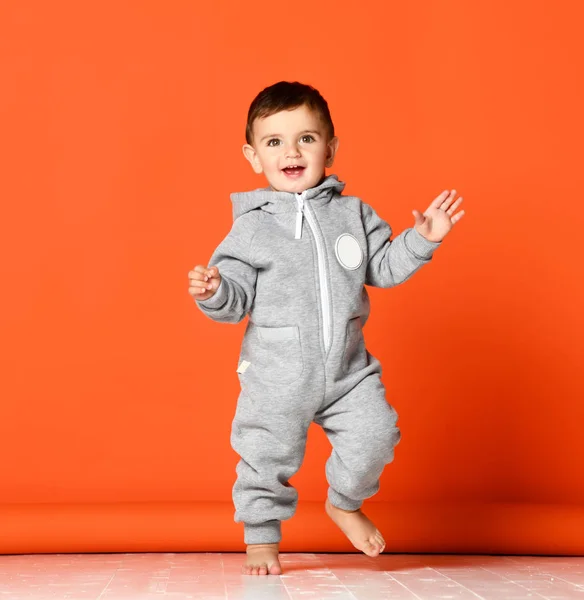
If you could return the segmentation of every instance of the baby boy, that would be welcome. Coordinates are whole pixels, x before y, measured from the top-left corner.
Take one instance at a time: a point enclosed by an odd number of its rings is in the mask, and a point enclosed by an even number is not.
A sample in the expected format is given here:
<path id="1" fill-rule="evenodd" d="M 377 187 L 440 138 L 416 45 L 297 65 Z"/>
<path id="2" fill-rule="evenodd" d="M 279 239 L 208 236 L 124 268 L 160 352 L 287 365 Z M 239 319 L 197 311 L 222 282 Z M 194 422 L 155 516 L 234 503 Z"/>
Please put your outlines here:
<path id="1" fill-rule="evenodd" d="M 366 349 L 363 332 L 370 308 L 366 285 L 387 288 L 404 282 L 431 259 L 434 252 L 465 211 L 454 214 L 463 198 L 455 199 L 455 190 L 441 192 L 423 214 L 414 209 L 415 224 L 391 240 L 392 229 L 370 206 L 357 197 L 341 195 L 346 184 L 324 170 L 331 167 L 339 146 L 326 100 L 311 85 L 282 81 L 262 90 L 250 105 L 243 154 L 257 174 L 263 174 L 270 186 L 231 195 L 234 220 L 230 231 L 213 253 L 207 266 L 197 265 L 189 274 L 189 292 L 205 315 L 217 322 L 238 323 L 249 313 L 236 370 L 241 386 L 231 432 L 231 445 L 240 457 L 233 492 L 236 522 L 243 522 L 247 559 L 241 570 L 247 574 L 282 574 L 278 554 L 282 522 L 295 513 L 299 494 L 289 481 L 302 465 L 308 427 L 313 421 L 323 428 L 333 447 L 325 468 L 328 490 L 324 510 L 358 550 L 375 557 L 386 547 L 382 534 L 361 510 L 363 501 L 377 493 L 383 467 L 392 461 L 400 436 L 397 412 L 386 400 L 379 361 Z"/>

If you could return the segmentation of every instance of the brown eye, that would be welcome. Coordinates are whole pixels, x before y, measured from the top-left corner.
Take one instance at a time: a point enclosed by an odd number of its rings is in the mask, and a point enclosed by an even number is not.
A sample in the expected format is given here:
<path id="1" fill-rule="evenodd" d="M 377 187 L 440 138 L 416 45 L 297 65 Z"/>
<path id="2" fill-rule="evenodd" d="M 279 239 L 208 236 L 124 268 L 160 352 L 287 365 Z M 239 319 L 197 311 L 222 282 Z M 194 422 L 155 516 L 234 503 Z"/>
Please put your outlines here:
<path id="1" fill-rule="evenodd" d="M 271 146 L 271 142 L 274 141 L 280 141 L 276 138 L 273 138 L 271 139 L 267 142 L 268 147 L 269 146 Z"/>

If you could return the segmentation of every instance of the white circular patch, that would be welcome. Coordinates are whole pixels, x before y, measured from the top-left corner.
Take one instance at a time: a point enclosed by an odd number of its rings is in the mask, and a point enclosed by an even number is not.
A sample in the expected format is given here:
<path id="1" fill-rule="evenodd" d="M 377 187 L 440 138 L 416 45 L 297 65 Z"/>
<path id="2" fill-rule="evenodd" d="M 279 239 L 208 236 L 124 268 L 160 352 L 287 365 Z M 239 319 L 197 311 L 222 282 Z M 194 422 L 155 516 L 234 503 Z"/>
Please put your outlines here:
<path id="1" fill-rule="evenodd" d="M 352 234 L 344 233 L 337 238 L 335 245 L 335 250 L 336 256 L 340 264 L 347 269 L 353 270 L 358 268 L 361 264 L 363 260 L 363 252 L 356 238 Z"/>

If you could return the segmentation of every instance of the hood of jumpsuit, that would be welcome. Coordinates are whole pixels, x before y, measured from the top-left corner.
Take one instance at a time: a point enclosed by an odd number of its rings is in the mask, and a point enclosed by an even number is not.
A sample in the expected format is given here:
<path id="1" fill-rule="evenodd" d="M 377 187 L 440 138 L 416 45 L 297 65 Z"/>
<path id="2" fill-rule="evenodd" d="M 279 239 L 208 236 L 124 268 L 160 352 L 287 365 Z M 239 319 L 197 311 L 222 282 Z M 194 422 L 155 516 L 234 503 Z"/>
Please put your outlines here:
<path id="1" fill-rule="evenodd" d="M 239 216 L 252 210 L 258 208 L 266 212 L 274 214 L 286 212 L 295 212 L 299 209 L 296 200 L 297 194 L 293 192 L 277 191 L 268 187 L 244 192 L 232 193 L 230 197 L 232 202 L 233 221 L 235 221 Z M 319 184 L 304 191 L 300 194 L 303 199 L 319 203 L 324 203 L 330 200 L 335 192 L 339 194 L 344 190 L 346 184 L 338 179 L 337 175 L 332 174 L 323 178 Z"/>

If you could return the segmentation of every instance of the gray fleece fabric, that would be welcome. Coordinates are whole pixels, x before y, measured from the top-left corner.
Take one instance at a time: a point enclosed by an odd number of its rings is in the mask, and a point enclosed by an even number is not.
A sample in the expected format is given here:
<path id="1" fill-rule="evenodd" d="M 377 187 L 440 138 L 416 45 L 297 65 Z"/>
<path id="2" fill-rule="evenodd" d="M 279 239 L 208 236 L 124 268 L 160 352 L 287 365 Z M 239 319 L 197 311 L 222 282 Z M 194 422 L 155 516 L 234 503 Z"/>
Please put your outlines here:
<path id="1" fill-rule="evenodd" d="M 222 282 L 212 298 L 195 302 L 205 315 L 217 322 L 236 323 L 249 316 L 235 369 L 241 386 L 231 433 L 231 445 L 240 457 L 233 493 L 236 522 L 244 522 L 244 539 L 247 544 L 280 542 L 282 521 L 294 515 L 298 499 L 297 491 L 288 481 L 302 465 L 308 428 L 312 421 L 322 426 L 333 448 L 326 465 L 329 501 L 336 507 L 353 511 L 379 490 L 379 478 L 385 465 L 393 460 L 395 446 L 400 440 L 397 411 L 387 402 L 379 361 L 366 350 L 363 329 L 371 310 L 366 285 L 387 288 L 403 283 L 431 259 L 440 242 L 429 242 L 412 227 L 390 240 L 392 231 L 388 223 L 358 197 L 341 195 L 345 185 L 335 174 L 324 177 L 319 184 L 298 194 L 264 188 L 232 194 L 233 226 L 211 256 L 208 266 L 218 266 Z"/>

